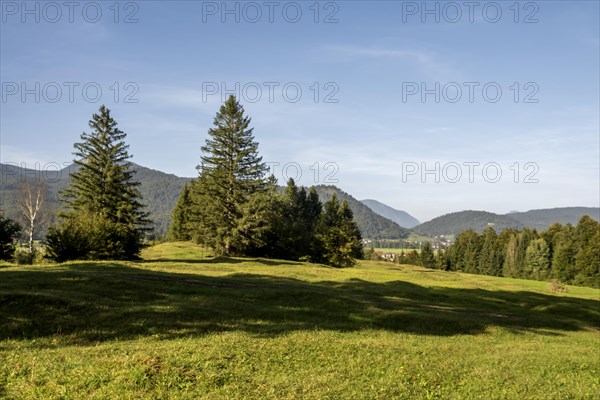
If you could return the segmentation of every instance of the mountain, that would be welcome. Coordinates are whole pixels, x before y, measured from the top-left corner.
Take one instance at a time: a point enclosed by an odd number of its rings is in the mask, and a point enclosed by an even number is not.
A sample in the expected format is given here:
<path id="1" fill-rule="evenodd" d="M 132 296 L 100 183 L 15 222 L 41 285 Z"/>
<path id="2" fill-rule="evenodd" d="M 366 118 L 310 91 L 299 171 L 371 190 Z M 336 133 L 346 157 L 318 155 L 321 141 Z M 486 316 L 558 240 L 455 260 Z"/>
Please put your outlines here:
<path id="1" fill-rule="evenodd" d="M 142 196 L 142 202 L 147 205 L 147 209 L 153 222 L 156 234 L 161 235 L 166 233 L 170 224 L 171 214 L 175 204 L 184 185 L 192 180 L 189 178 L 184 178 L 131 163 L 136 172 L 135 179 L 141 183 L 139 188 Z M 48 185 L 48 205 L 51 212 L 56 213 L 60 207 L 59 192 L 70 184 L 70 173 L 74 171 L 74 166 L 67 167 L 62 170 L 39 171 L 21 168 L 13 165 L 0 164 L 1 181 L 0 190 L 0 209 L 4 210 L 7 217 L 18 220 L 19 216 L 17 207 L 19 196 L 19 183 L 24 179 L 34 179 L 41 176 Z M 333 186 L 316 186 L 320 199 L 324 202 L 330 199 L 335 192 L 340 200 L 346 200 L 353 211 L 358 225 L 364 237 L 369 238 L 401 239 L 408 236 L 409 231 L 399 226 L 395 223 L 375 213 L 369 208 L 348 194 Z M 45 235 L 45 230 L 40 232 L 41 236 Z"/>
<path id="2" fill-rule="evenodd" d="M 160 235 L 166 234 L 170 224 L 172 212 L 175 205 L 184 186 L 192 180 L 191 178 L 185 178 L 137 165 L 135 165 L 136 173 L 135 177 L 141 184 L 139 188 L 144 204 L 146 204 L 150 214 L 150 218 L 154 223 L 155 231 Z"/>
<path id="3" fill-rule="evenodd" d="M 508 228 L 517 228 L 519 229 L 525 227 L 522 223 L 512 218 L 512 214 L 509 216 L 505 215 L 501 215 L 483 211 L 474 211 L 470 210 L 447 214 L 433 219 L 417 226 L 413 228 L 414 231 L 427 236 L 435 236 L 457 234 L 464 230 L 471 229 L 481 233 L 485 228 L 491 224 L 498 231 Z"/>
<path id="4" fill-rule="evenodd" d="M 418 220 L 406 212 L 404 211 L 395 209 L 384 204 L 376 200 L 370 199 L 360 200 L 364 204 L 376 213 L 396 223 L 400 226 L 406 228 L 412 228 L 415 226 L 421 224 Z"/>
<path id="5" fill-rule="evenodd" d="M 512 212 L 508 215 L 513 219 L 528 227 L 535 228 L 539 230 L 543 230 L 547 228 L 551 225 L 556 222 L 563 224 L 569 223 L 575 225 L 583 215 L 587 215 L 600 222 L 600 208 L 582 207 L 562 207 L 564 208 L 541 209 L 531 210 L 524 212 Z"/>
<path id="6" fill-rule="evenodd" d="M 376 213 L 363 203 L 335 186 L 329 185 L 319 185 L 315 187 L 320 199 L 323 203 L 331 199 L 335 193 L 340 201 L 346 200 L 353 212 L 355 220 L 364 238 L 375 239 L 400 239 L 407 238 L 410 233 L 409 230 L 400 226 L 396 223 Z"/>
<path id="7" fill-rule="evenodd" d="M 141 183 L 139 188 L 143 201 L 146 205 L 156 233 L 161 235 L 167 232 L 171 217 L 171 213 L 183 187 L 192 178 L 183 178 L 151 169 L 132 163 L 132 167 L 136 172 L 135 179 Z M 70 184 L 70 174 L 76 168 L 72 165 L 58 171 L 54 169 L 40 171 L 22 168 L 7 164 L 0 164 L 1 181 L 0 190 L 0 209 L 4 210 L 7 217 L 18 220 L 19 216 L 17 207 L 19 196 L 19 185 L 23 180 L 41 178 L 47 183 L 48 191 L 48 207 L 54 215 L 60 207 L 59 192 Z M 45 231 L 39 232 L 44 235 Z"/>
<path id="8" fill-rule="evenodd" d="M 569 223 L 575 225 L 583 215 L 588 215 L 596 220 L 600 220 L 600 209 L 587 207 L 566 207 L 564 208 L 540 209 L 523 212 L 512 211 L 504 215 L 496 214 L 483 211 L 463 211 L 440 216 L 413 228 L 414 231 L 428 236 L 434 236 L 456 234 L 463 230 L 470 229 L 480 232 L 491 223 L 498 232 L 505 228 L 534 228 L 540 230 L 544 230 L 554 223 L 558 223 L 565 224 Z"/>

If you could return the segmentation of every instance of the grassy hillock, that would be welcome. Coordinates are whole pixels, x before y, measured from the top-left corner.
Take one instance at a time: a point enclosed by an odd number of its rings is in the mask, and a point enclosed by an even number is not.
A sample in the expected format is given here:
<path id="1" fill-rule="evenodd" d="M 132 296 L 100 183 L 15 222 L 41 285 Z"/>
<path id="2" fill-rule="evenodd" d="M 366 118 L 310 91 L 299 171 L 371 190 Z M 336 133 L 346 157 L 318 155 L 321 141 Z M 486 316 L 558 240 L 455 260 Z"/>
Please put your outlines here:
<path id="1" fill-rule="evenodd" d="M 596 398 L 600 388 L 600 290 L 568 286 L 565 293 L 551 293 L 548 283 L 445 272 L 378 262 L 361 262 L 357 268 L 336 269 L 310 264 L 262 259 L 212 258 L 209 251 L 185 242 L 146 248 L 141 262 L 79 262 L 31 267 L 0 267 L 0 398 L 47 399 L 123 398 L 232 399 L 475 399 L 531 399 Z"/>

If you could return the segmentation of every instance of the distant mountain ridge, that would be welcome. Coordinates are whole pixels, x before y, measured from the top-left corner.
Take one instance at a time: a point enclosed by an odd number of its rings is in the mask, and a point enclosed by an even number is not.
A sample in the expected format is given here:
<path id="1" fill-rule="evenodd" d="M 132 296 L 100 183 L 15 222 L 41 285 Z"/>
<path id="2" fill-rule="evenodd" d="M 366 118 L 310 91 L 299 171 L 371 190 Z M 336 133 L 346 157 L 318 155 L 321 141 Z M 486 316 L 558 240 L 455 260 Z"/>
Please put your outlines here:
<path id="1" fill-rule="evenodd" d="M 518 228 L 529 227 L 541 230 L 555 222 L 576 224 L 583 214 L 600 221 L 600 208 L 584 207 L 569 207 L 531 210 L 524 212 L 513 212 L 503 215 L 482 211 L 463 211 L 444 215 L 418 225 L 407 226 L 418 221 L 404 211 L 396 210 L 376 200 L 365 200 L 361 202 L 342 190 L 334 186 L 318 185 L 316 189 L 322 202 L 328 201 L 335 193 L 340 200 L 347 200 L 352 210 L 363 237 L 373 239 L 402 239 L 407 238 L 411 230 L 426 236 L 434 236 L 456 234 L 465 229 L 473 229 L 480 232 L 491 223 L 498 231 L 508 227 Z M 141 184 L 139 189 L 152 219 L 156 233 L 162 235 L 168 231 L 172 211 L 182 189 L 192 178 L 179 177 L 132 163 L 136 173 L 135 177 Z M 0 164 L 0 209 L 4 210 L 7 217 L 18 220 L 19 183 L 25 178 L 30 179 L 40 175 L 48 184 L 48 206 L 54 214 L 60 208 L 59 191 L 70 184 L 70 173 L 76 169 L 71 165 L 59 171 L 54 170 L 43 172 L 21 168 L 11 164 Z"/>
<path id="2" fill-rule="evenodd" d="M 420 224 L 418 220 L 411 215 L 405 211 L 395 209 L 380 202 L 376 200 L 370 199 L 360 200 L 364 204 L 376 213 L 396 223 L 400 226 L 406 228 L 412 228 Z"/>
<path id="3" fill-rule="evenodd" d="M 559 208 L 531 210 L 526 212 L 513 212 L 504 215 L 481 211 L 468 210 L 447 214 L 436 218 L 414 227 L 414 231 L 427 236 L 435 236 L 457 234 L 464 230 L 471 229 L 481 233 L 487 226 L 492 226 L 498 231 L 508 228 L 521 229 L 525 227 L 544 230 L 554 223 L 568 224 L 576 224 L 582 216 L 587 215 L 600 221 L 600 208 L 582 207 L 565 207 Z"/>
<path id="4" fill-rule="evenodd" d="M 507 228 L 515 228 L 520 229 L 524 226 L 519 222 L 507 216 L 495 214 L 490 212 L 482 211 L 467 210 L 448 214 L 438 217 L 417 226 L 413 228 L 414 231 L 423 235 L 429 236 L 452 235 L 456 235 L 465 230 L 472 229 L 480 233 L 488 226 L 492 225 L 497 230 L 501 230 Z"/>
<path id="5" fill-rule="evenodd" d="M 568 223 L 575 225 L 583 215 L 587 215 L 600 222 L 600 208 L 586 207 L 560 207 L 562 208 L 540 209 L 536 209 L 523 212 L 514 212 L 507 215 L 528 227 L 535 228 L 542 231 L 557 221 L 564 225 Z"/>
<path id="6" fill-rule="evenodd" d="M 142 196 L 142 203 L 146 205 L 156 233 L 162 235 L 167 233 L 170 223 L 172 211 L 185 184 L 190 182 L 193 178 L 184 178 L 145 167 L 132 163 L 133 169 L 136 170 L 135 179 L 141 183 L 139 189 Z M 70 173 L 76 170 L 73 165 L 67 167 L 60 171 L 50 171 L 46 173 L 6 164 L 0 164 L 0 209 L 4 210 L 7 217 L 18 220 L 19 216 L 17 207 L 19 196 L 19 184 L 24 177 L 29 179 L 41 176 L 48 183 L 48 206 L 53 213 L 57 212 L 60 206 L 59 191 L 67 187 L 70 182 Z M 317 191 L 322 202 L 329 200 L 335 192 L 340 201 L 347 200 L 351 208 L 363 237 L 368 238 L 400 239 L 408 237 L 410 231 L 379 215 L 347 193 L 334 186 L 316 186 Z M 44 235 L 45 231 L 40 232 Z"/>

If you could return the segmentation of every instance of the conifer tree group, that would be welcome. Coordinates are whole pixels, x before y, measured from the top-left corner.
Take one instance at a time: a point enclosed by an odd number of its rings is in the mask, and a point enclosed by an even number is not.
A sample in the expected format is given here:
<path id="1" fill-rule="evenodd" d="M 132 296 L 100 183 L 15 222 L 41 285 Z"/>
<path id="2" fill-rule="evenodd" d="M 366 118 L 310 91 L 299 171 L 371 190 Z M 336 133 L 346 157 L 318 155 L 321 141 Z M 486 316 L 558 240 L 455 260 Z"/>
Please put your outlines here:
<path id="1" fill-rule="evenodd" d="M 346 200 L 340 203 L 335 195 L 323 204 L 314 188 L 298 187 L 292 178 L 281 192 L 275 178 L 267 175 L 267 169 L 259 154 L 250 119 L 234 96 L 230 96 L 218 111 L 201 152 L 198 177 L 184 187 L 174 209 L 168 239 L 185 241 L 192 240 L 210 247 L 215 254 L 229 256 L 250 255 L 322 263 L 337 267 L 353 266 L 356 259 L 363 257 L 362 237 Z M 102 106 L 89 123 L 91 132 L 81 134 L 81 142 L 75 144 L 75 170 L 71 175 L 70 186 L 60 194 L 64 207 L 57 225 L 50 227 L 46 240 L 46 255 L 57 261 L 76 259 L 133 259 L 139 256 L 151 224 L 145 211 L 125 140 L 126 134 L 118 128 L 108 109 Z M 481 234 L 471 230 L 463 231 L 449 248 L 435 252 L 430 243 L 425 243 L 419 254 L 415 251 L 402 255 L 401 262 L 422 265 L 427 267 L 489 275 L 543 280 L 557 279 L 563 282 L 600 287 L 600 223 L 585 215 L 576 226 L 555 224 L 542 233 L 529 229 L 506 229 L 498 233 L 490 226 Z M 13 257 L 15 239 L 21 230 L 18 225 L 0 216 L 0 259 Z"/>
<path id="2" fill-rule="evenodd" d="M 219 255 L 247 255 L 319 262 L 338 267 L 346 267 L 354 264 L 354 259 L 362 256 L 362 246 L 360 233 L 353 219 L 352 212 L 346 202 L 340 204 L 336 197 L 322 206 L 314 187 L 307 191 L 290 179 L 283 193 L 279 193 L 275 178 L 267 175 L 267 170 L 258 153 L 258 144 L 254 138 L 250 118 L 245 115 L 243 106 L 231 95 L 217 113 L 202 152 L 199 175 L 191 184 L 183 189 L 173 213 L 170 237 L 175 240 L 194 240 L 210 247 Z"/>
<path id="3" fill-rule="evenodd" d="M 539 233 L 535 230 L 526 228 L 519 231 L 507 228 L 497 235 L 492 227 L 487 227 L 481 235 L 472 230 L 463 231 L 456 238 L 453 244 L 445 250 L 445 256 L 448 261 L 443 269 L 479 274 L 528 279 L 543 280 L 555 279 L 565 283 L 596 287 L 600 287 L 600 223 L 588 216 L 583 216 L 575 227 L 570 224 L 563 225 L 556 222 L 546 230 Z"/>

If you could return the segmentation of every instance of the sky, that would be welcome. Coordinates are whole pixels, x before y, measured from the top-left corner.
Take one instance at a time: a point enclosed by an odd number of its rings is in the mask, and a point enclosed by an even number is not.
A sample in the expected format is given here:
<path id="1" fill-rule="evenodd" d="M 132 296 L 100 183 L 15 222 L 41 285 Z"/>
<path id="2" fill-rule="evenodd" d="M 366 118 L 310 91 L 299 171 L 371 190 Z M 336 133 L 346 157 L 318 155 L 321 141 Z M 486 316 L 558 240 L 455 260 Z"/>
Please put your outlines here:
<path id="1" fill-rule="evenodd" d="M 290 176 L 305 185 L 334 184 L 358 199 L 373 198 L 425 221 L 450 212 L 471 209 L 503 213 L 555 207 L 600 205 L 600 34 L 598 1 L 469 2 L 339 1 L 231 1 L 15 2 L 2 0 L 1 5 L 0 46 L 0 162 L 51 171 L 72 161 L 73 144 L 88 127 L 89 118 L 105 103 L 127 136 L 133 163 L 181 176 L 196 177 L 202 147 L 217 110 L 227 94 L 236 95 L 250 117 L 261 156 L 282 185 Z"/>

